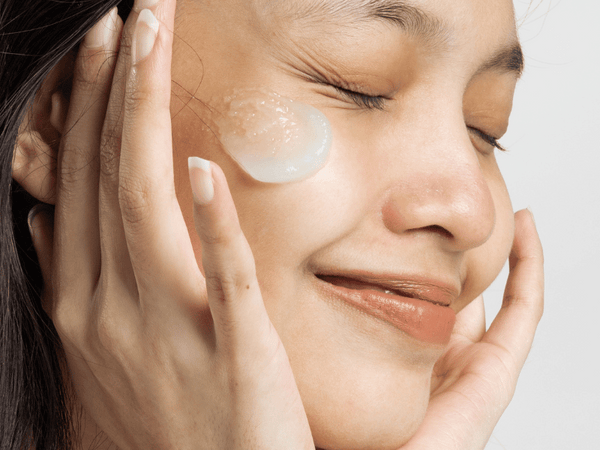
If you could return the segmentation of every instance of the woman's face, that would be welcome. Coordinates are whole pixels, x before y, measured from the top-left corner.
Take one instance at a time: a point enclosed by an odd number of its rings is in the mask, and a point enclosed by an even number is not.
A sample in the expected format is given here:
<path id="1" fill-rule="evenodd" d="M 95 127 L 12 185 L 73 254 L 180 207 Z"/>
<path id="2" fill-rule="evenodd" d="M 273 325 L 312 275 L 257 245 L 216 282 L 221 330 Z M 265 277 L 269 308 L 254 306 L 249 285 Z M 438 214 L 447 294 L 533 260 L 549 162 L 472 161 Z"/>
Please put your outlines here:
<path id="1" fill-rule="evenodd" d="M 403 443 L 415 430 L 424 415 L 429 396 L 431 372 L 447 341 L 431 302 L 448 303 L 456 314 L 482 292 L 498 274 L 511 247 L 514 214 L 487 135 L 498 138 L 506 132 L 520 61 L 511 1 L 507 0 L 371 0 L 301 0 L 276 2 L 265 0 L 179 0 L 176 26 L 172 103 L 177 191 L 190 232 L 194 240 L 191 193 L 187 179 L 187 156 L 200 156 L 217 162 L 225 171 L 246 237 L 252 247 L 266 307 L 289 355 L 317 446 L 328 448 L 393 448 Z M 273 184 L 259 182 L 248 176 L 224 150 L 213 133 L 215 117 L 232 92 L 272 92 L 316 107 L 329 118 L 334 136 L 328 161 L 317 174 L 298 182 Z M 348 91 L 360 92 L 379 99 L 359 99 Z M 422 299 L 410 303 L 395 294 Z M 425 310 L 422 321 L 413 315 Z"/>

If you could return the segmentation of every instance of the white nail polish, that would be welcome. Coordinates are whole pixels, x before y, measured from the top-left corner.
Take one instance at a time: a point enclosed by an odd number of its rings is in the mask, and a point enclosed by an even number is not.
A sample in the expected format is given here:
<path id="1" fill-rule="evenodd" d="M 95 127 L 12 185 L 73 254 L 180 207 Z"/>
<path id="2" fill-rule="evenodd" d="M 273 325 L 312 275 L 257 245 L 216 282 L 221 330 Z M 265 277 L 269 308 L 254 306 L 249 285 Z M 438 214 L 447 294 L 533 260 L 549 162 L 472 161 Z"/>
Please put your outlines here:
<path id="1" fill-rule="evenodd" d="M 136 25 L 135 34 L 135 44 L 133 54 L 133 63 L 136 64 L 147 57 L 151 52 L 154 46 L 159 29 L 160 24 L 152 12 L 147 9 L 145 9 L 140 12 Z"/>
<path id="2" fill-rule="evenodd" d="M 112 34 L 114 33 L 117 27 L 116 23 L 117 21 L 117 8 L 115 7 L 100 20 L 87 34 L 85 40 L 85 45 L 90 48 L 102 48 L 107 46 L 110 42 Z"/>
<path id="3" fill-rule="evenodd" d="M 201 205 L 207 204 L 214 198 L 214 188 L 211 171 L 210 162 L 204 159 L 197 157 L 190 157 L 188 160 L 188 164 L 190 181 L 195 202 Z"/>
<path id="4" fill-rule="evenodd" d="M 136 9 L 140 10 L 150 8 L 154 6 L 159 3 L 160 0 L 137 0 L 135 5 Z"/>

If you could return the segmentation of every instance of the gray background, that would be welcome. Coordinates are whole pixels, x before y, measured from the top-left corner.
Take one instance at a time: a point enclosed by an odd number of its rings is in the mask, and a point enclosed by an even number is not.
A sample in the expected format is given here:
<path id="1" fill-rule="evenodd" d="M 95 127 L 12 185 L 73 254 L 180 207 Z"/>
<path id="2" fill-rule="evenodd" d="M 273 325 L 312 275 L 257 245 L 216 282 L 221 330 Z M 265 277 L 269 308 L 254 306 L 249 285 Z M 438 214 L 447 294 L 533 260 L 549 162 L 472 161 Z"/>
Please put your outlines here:
<path id="1" fill-rule="evenodd" d="M 600 2 L 592 0 L 514 0 L 527 62 L 526 72 L 518 87 L 509 133 L 501 142 L 511 150 L 498 156 L 513 202 L 515 210 L 528 207 L 533 211 L 545 251 L 546 307 L 531 353 L 522 373 L 514 399 L 497 426 L 486 450 L 600 449 L 600 350 L 600 262 L 600 120 Z M 488 324 L 499 307 L 507 272 L 506 268 L 485 295 Z"/>

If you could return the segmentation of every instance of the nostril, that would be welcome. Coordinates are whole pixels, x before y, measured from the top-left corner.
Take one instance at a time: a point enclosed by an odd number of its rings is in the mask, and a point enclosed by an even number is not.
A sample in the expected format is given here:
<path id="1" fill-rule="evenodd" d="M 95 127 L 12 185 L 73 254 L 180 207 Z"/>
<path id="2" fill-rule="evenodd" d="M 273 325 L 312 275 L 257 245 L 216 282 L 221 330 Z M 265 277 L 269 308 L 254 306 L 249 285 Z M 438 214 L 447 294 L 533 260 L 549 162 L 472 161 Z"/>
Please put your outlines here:
<path id="1" fill-rule="evenodd" d="M 453 239 L 454 238 L 453 234 L 444 228 L 438 225 L 431 225 L 429 226 L 424 227 L 420 230 L 423 230 L 431 232 L 440 235 L 445 238 L 449 239 Z"/>
<path id="2" fill-rule="evenodd" d="M 381 206 L 381 218 L 385 227 L 394 234 L 408 233 L 416 236 L 428 236 L 439 241 L 445 248 L 453 252 L 460 252 L 478 247 L 488 240 L 494 228 L 496 211 L 494 202 L 487 179 L 477 161 L 465 161 L 440 174 L 441 169 L 430 173 L 416 172 L 403 177 L 401 183 L 388 190 Z"/>

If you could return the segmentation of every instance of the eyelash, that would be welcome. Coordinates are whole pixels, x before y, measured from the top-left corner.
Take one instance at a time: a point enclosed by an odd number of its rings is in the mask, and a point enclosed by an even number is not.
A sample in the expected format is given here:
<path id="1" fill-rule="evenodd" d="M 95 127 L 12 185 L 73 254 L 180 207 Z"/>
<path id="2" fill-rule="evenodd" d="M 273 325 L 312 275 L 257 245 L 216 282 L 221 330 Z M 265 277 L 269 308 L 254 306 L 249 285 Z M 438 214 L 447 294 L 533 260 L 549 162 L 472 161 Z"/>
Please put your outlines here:
<path id="1" fill-rule="evenodd" d="M 355 103 L 358 107 L 369 110 L 385 110 L 385 101 L 390 99 L 382 96 L 371 96 L 358 92 L 350 90 L 334 84 L 331 84 L 338 92 Z M 467 128 L 485 142 L 494 148 L 503 151 L 507 150 L 500 144 L 498 139 L 486 133 L 479 129 L 472 127 Z"/>
<path id="2" fill-rule="evenodd" d="M 499 143 L 498 139 L 491 136 L 476 128 L 470 127 L 468 127 L 469 130 L 480 138 L 485 142 L 492 146 L 492 147 L 501 151 L 506 151 L 506 149 Z"/>
<path id="3" fill-rule="evenodd" d="M 331 84 L 338 92 L 352 101 L 361 108 L 371 110 L 385 110 L 385 101 L 388 100 L 386 97 L 380 96 L 372 96 L 368 95 L 358 92 L 350 90 L 334 84 Z"/>

